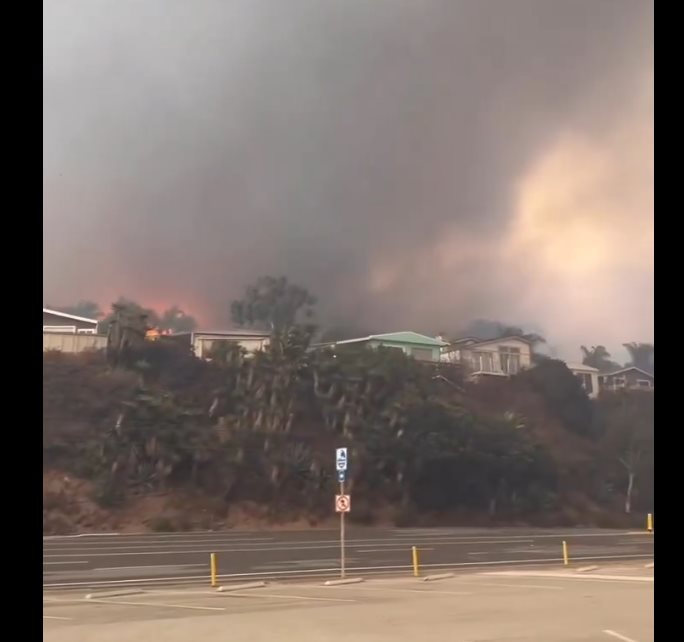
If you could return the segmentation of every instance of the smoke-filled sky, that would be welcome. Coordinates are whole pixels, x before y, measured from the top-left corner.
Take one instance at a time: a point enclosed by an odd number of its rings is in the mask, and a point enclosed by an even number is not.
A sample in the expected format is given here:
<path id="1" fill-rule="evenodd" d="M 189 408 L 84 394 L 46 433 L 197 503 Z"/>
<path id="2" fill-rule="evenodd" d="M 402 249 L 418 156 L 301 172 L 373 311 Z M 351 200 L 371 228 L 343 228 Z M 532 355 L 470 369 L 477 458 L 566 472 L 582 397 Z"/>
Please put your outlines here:
<path id="1" fill-rule="evenodd" d="M 645 0 L 62 0 L 44 3 L 44 301 L 57 305 L 90 298 L 105 306 L 122 294 L 154 307 L 180 303 L 206 326 L 229 325 L 229 302 L 260 274 L 285 275 L 319 295 L 320 318 L 383 332 L 408 328 L 431 333 L 456 331 L 473 318 L 490 318 L 539 328 L 562 355 L 578 356 L 578 345 L 603 343 L 617 355 L 623 341 L 653 341 L 653 3 Z"/>

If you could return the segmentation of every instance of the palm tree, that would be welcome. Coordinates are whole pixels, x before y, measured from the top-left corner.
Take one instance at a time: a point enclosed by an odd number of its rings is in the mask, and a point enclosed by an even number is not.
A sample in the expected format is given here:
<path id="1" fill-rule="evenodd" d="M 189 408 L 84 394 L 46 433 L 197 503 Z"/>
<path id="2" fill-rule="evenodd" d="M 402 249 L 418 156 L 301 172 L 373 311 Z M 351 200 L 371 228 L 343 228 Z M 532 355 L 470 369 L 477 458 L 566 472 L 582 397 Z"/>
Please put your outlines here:
<path id="1" fill-rule="evenodd" d="M 187 332 L 196 330 L 197 324 L 195 319 L 184 311 L 177 305 L 173 305 L 163 313 L 159 321 L 159 325 L 162 330 L 170 330 L 174 332 Z"/>
<path id="2" fill-rule="evenodd" d="M 623 344 L 630 354 L 630 361 L 627 365 L 630 367 L 636 367 L 653 374 L 654 368 L 654 345 L 649 343 L 632 342 Z"/>
<path id="3" fill-rule="evenodd" d="M 596 368 L 600 371 L 604 372 L 618 369 L 620 365 L 610 360 L 611 355 L 603 345 L 597 345 L 590 348 L 581 345 L 581 350 L 583 354 L 582 364 Z"/>

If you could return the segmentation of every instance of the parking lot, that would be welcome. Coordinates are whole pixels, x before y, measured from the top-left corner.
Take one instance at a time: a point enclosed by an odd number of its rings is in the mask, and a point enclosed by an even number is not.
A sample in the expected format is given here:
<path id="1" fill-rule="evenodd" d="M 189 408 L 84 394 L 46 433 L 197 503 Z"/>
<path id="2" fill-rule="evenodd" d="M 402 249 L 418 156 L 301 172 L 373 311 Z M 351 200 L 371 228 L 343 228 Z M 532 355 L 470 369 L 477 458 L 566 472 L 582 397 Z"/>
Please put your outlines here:
<path id="1" fill-rule="evenodd" d="M 582 573 L 572 570 L 542 568 L 461 574 L 430 583 L 411 578 L 371 579 L 362 583 L 324 587 L 321 582 L 270 584 L 263 587 L 219 593 L 208 588 L 155 589 L 125 596 L 85 598 L 84 591 L 44 593 L 44 639 L 49 642 L 146 642 L 157 639 L 172 642 L 206 639 L 267 640 L 318 642 L 346 639 L 364 641 L 404 640 L 472 642 L 595 642 L 617 640 L 624 642 L 653 642 L 653 570 L 636 563 L 602 567 Z"/>

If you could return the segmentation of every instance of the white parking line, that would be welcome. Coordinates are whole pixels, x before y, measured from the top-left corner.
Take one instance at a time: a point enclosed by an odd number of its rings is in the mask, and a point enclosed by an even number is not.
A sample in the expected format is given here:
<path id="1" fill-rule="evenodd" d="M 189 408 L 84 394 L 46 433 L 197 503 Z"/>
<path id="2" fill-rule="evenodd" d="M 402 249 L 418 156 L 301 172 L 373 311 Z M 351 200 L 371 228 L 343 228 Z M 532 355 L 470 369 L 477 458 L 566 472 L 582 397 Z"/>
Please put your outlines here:
<path id="1" fill-rule="evenodd" d="M 90 537 L 99 537 L 118 536 L 120 533 L 91 533 L 89 534 L 61 535 L 49 536 L 43 536 L 43 540 L 73 539 L 77 538 Z"/>
<path id="2" fill-rule="evenodd" d="M 526 588 L 544 590 L 566 590 L 562 587 L 547 585 L 541 585 L 521 583 L 520 584 L 500 583 L 498 582 L 494 583 L 490 583 L 477 581 L 477 586 L 497 587 L 514 588 L 520 589 L 521 588 Z"/>
<path id="3" fill-rule="evenodd" d="M 71 620 L 74 619 L 69 617 L 55 616 L 51 616 L 43 615 L 43 619 L 47 619 L 66 620 Z"/>
<path id="4" fill-rule="evenodd" d="M 500 572 L 492 572 L 482 573 L 482 575 L 490 576 L 509 577 L 526 577 L 549 578 L 584 580 L 597 580 L 627 582 L 654 582 L 654 578 L 650 576 L 604 575 L 606 574 L 584 575 L 576 575 L 565 572 L 539 571 L 504 571 Z"/>
<path id="5" fill-rule="evenodd" d="M 265 593 L 239 593 L 232 591 L 226 594 L 227 597 L 244 597 L 271 598 L 282 599 L 305 600 L 315 601 L 338 602 L 350 603 L 357 602 L 359 600 L 338 598 L 332 598 L 309 596 L 293 595 L 289 595 Z"/>
<path id="6" fill-rule="evenodd" d="M 87 564 L 90 562 L 86 561 L 62 561 L 58 562 L 43 562 L 43 565 L 70 565 L 83 564 Z"/>
<path id="7" fill-rule="evenodd" d="M 371 549 L 359 549 L 356 553 L 366 553 L 389 552 L 402 552 L 407 554 L 411 551 L 406 547 L 401 548 L 393 548 Z M 434 551 L 434 548 L 430 548 L 418 547 L 418 551 Z"/>
<path id="8" fill-rule="evenodd" d="M 351 586 L 338 586 L 326 587 L 326 590 L 352 590 L 378 592 L 390 592 L 434 594 L 453 595 L 463 596 L 466 595 L 472 595 L 472 592 L 462 591 L 443 591 L 427 589 L 393 588 L 395 587 L 370 587 L 357 585 Z"/>
<path id="9" fill-rule="evenodd" d="M 222 607 L 213 607 L 199 606 L 185 605 L 150 602 L 137 602 L 97 599 L 89 599 L 88 603 L 96 603 L 112 605 L 140 606 L 183 609 L 194 610 L 225 611 L 226 609 Z"/>
<path id="10" fill-rule="evenodd" d="M 95 571 L 128 570 L 137 569 L 145 569 L 168 568 L 175 568 L 182 567 L 186 568 L 203 567 L 207 567 L 209 564 L 173 564 L 171 565 L 152 565 L 130 566 L 102 567 L 98 567 L 93 569 Z"/>
<path id="11" fill-rule="evenodd" d="M 350 602 L 356 602 L 357 600 L 350 599 L 310 596 L 263 593 L 261 591 L 248 593 L 232 591 L 219 594 L 214 590 L 161 590 L 148 594 L 152 597 L 168 597 L 174 595 L 181 595 L 189 597 L 200 596 L 210 596 L 215 598 L 222 597 L 231 597 L 235 596 L 242 597 L 271 597 L 281 599 L 289 599 L 323 601 Z M 309 588 L 320 590 L 321 586 L 310 586 Z"/>
<path id="12" fill-rule="evenodd" d="M 611 636 L 622 641 L 623 642 L 638 642 L 632 638 L 630 638 L 612 630 L 603 630 L 603 632 L 607 635 Z"/>

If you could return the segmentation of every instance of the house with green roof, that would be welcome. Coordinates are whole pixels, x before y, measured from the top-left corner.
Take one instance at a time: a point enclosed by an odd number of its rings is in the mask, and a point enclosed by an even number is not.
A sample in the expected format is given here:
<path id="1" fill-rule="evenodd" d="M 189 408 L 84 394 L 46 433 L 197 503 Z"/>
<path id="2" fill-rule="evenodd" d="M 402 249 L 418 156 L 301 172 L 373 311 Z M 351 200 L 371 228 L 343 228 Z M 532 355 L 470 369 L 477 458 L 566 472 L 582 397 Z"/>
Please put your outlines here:
<path id="1" fill-rule="evenodd" d="M 316 347 L 324 347 L 335 349 L 350 347 L 386 348 L 398 349 L 419 361 L 439 363 L 441 350 L 449 344 L 439 338 L 436 338 L 410 331 L 397 332 L 371 335 L 365 337 L 343 340 L 320 345 Z"/>

